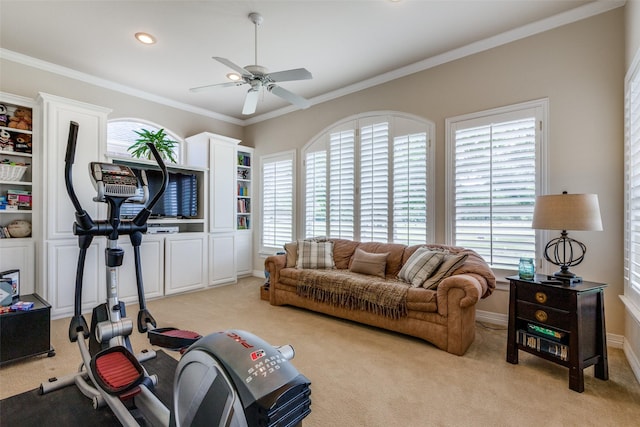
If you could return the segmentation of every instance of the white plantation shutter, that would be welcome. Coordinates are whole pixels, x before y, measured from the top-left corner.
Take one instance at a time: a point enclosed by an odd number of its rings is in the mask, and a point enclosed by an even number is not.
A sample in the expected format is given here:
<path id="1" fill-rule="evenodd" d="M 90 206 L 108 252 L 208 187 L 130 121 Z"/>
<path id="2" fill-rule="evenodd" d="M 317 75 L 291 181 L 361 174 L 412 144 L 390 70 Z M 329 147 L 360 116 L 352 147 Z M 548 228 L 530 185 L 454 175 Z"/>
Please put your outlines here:
<path id="1" fill-rule="evenodd" d="M 262 243 L 263 248 L 282 248 L 284 244 L 293 240 L 293 201 L 294 189 L 293 185 L 294 167 L 294 154 L 290 152 L 284 154 L 262 157 Z"/>
<path id="2" fill-rule="evenodd" d="M 305 236 L 309 238 L 319 236 L 327 236 L 327 199 L 326 195 L 327 171 L 327 155 L 326 151 L 316 151 L 314 152 L 308 152 L 305 159 L 306 183 L 305 191 L 306 195 L 305 202 Z"/>
<path id="3" fill-rule="evenodd" d="M 624 301 L 630 307 L 635 306 L 634 314 L 639 317 L 640 303 L 640 51 L 636 55 L 625 81 L 625 234 L 625 284 Z"/>
<path id="4" fill-rule="evenodd" d="M 355 179 L 355 130 L 350 130 L 331 133 L 329 143 L 329 236 L 337 238 L 354 239 Z"/>
<path id="5" fill-rule="evenodd" d="M 360 130 L 360 241 L 369 241 L 386 242 L 388 238 L 388 228 L 389 215 L 388 211 L 389 197 L 389 122 L 378 122 L 370 125 L 362 126 Z"/>
<path id="6" fill-rule="evenodd" d="M 342 122 L 323 133 L 303 149 L 305 157 L 305 238 L 326 235 L 333 238 L 342 238 L 363 241 L 395 242 L 408 244 L 429 242 L 433 225 L 433 215 L 428 213 L 432 204 L 428 201 L 432 196 L 428 189 L 433 171 L 433 157 L 430 153 L 434 129 L 433 124 L 414 117 L 384 114 L 373 114 Z"/>
<path id="7" fill-rule="evenodd" d="M 451 211 L 449 216 L 452 244 L 476 250 L 493 268 L 512 270 L 517 268 L 520 257 L 536 258 L 535 230 L 531 228 L 534 204 L 539 180 L 541 132 L 542 108 L 532 108 L 527 104 L 528 109 L 516 106 L 509 112 L 499 112 L 475 118 L 448 121 L 450 139 L 447 147 L 450 153 L 452 185 L 449 204 Z"/>
<path id="8" fill-rule="evenodd" d="M 427 203 L 428 197 L 428 142 L 426 133 L 418 133 L 394 138 L 393 149 L 393 241 L 410 245 L 427 243 L 429 230 L 427 224 L 428 207 Z"/>

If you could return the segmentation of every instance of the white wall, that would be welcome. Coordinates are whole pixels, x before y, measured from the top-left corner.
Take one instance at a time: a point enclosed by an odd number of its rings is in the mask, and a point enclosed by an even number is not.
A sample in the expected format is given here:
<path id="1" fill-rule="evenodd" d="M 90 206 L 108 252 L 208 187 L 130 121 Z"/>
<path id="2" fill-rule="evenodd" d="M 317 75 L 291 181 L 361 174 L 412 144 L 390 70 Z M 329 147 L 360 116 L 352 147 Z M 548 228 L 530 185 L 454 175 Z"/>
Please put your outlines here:
<path id="1" fill-rule="evenodd" d="M 245 130 L 244 139 L 254 143 L 256 156 L 292 149 L 298 150 L 322 129 L 347 116 L 372 110 L 395 110 L 418 115 L 436 122 L 436 242 L 444 242 L 445 153 L 444 120 L 449 117 L 545 97 L 550 99 L 549 148 L 550 191 L 555 194 L 565 190 L 571 193 L 589 192 L 599 194 L 604 231 L 571 233 L 589 247 L 584 263 L 571 269 L 588 280 L 608 283 L 605 298 L 608 333 L 622 335 L 624 331 L 624 310 L 618 295 L 623 292 L 622 234 L 623 224 L 623 137 L 624 9 L 616 10 L 496 48 L 300 111 L 249 126 Z M 479 305 L 479 309 L 506 315 L 508 311 L 508 292 L 499 291 Z M 298 185 L 298 212 L 301 208 L 302 185 Z M 264 259 L 255 256 L 253 269 L 258 269 Z M 302 179 L 298 166 L 298 183 Z M 261 205 L 258 199 L 254 209 Z"/>

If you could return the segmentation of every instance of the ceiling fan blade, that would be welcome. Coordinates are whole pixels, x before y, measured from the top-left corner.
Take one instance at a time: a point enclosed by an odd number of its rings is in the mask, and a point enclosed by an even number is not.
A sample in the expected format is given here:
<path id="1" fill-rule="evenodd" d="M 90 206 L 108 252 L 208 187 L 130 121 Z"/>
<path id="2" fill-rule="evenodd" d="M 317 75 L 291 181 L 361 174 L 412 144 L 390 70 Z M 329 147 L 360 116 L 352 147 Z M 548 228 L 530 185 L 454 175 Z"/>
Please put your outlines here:
<path id="1" fill-rule="evenodd" d="M 259 98 L 260 91 L 259 90 L 250 89 L 247 93 L 244 104 L 242 112 L 243 115 L 248 115 L 253 114 L 256 110 L 257 105 Z"/>
<path id="2" fill-rule="evenodd" d="M 294 105 L 302 109 L 308 108 L 312 104 L 308 100 L 281 87 L 276 85 L 272 85 L 267 89 L 272 93 L 284 99 Z"/>
<path id="3" fill-rule="evenodd" d="M 217 87 L 225 87 L 238 86 L 244 84 L 244 83 L 245 82 L 242 81 L 238 82 L 227 82 L 196 87 L 192 88 L 189 89 L 190 92 L 199 92 L 208 90 Z"/>
<path id="4" fill-rule="evenodd" d="M 268 78 L 272 81 L 277 82 L 312 79 L 312 75 L 309 71 L 304 68 L 299 68 L 297 69 L 293 69 L 271 73 L 268 74 Z"/>
<path id="5" fill-rule="evenodd" d="M 243 76 L 249 76 L 254 77 L 252 76 L 254 75 L 244 68 L 239 66 L 236 64 L 225 58 L 217 57 L 213 57 L 213 60 L 214 59 L 230 68 L 235 71 L 239 74 Z"/>

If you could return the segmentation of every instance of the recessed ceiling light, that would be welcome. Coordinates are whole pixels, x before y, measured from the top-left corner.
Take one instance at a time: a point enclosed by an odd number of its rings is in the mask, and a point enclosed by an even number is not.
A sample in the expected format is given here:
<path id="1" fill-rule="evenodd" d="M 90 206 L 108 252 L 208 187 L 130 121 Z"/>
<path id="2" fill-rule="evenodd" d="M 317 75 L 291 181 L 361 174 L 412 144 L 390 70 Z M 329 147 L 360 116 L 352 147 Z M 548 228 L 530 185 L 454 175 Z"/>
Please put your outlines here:
<path id="1" fill-rule="evenodd" d="M 135 34 L 135 38 L 139 41 L 144 44 L 154 44 L 156 41 L 154 37 L 147 33 L 139 32 Z"/>
<path id="2" fill-rule="evenodd" d="M 226 76 L 227 78 L 233 81 L 237 81 L 241 80 L 242 77 L 239 74 L 235 73 L 230 73 L 226 74 Z"/>

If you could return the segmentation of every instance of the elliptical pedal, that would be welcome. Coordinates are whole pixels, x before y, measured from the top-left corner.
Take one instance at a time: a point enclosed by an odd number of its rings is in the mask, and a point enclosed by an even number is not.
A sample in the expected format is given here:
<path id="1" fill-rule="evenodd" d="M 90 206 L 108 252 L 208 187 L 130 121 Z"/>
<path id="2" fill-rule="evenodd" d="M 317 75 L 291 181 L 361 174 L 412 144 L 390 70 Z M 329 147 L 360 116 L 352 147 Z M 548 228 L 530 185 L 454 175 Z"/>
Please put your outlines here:
<path id="1" fill-rule="evenodd" d="M 120 396 L 124 399 L 132 397 L 136 393 L 132 393 L 133 389 L 137 387 L 145 378 L 144 369 L 133 354 L 125 346 L 116 346 L 102 351 L 94 356 L 91 361 L 91 369 L 96 380 L 104 390 L 110 394 Z"/>
<path id="2" fill-rule="evenodd" d="M 154 345 L 176 351 L 181 350 L 190 346 L 203 337 L 196 332 L 178 329 L 168 327 L 170 328 L 161 328 L 153 329 L 148 331 L 148 337 L 152 345 Z"/>

